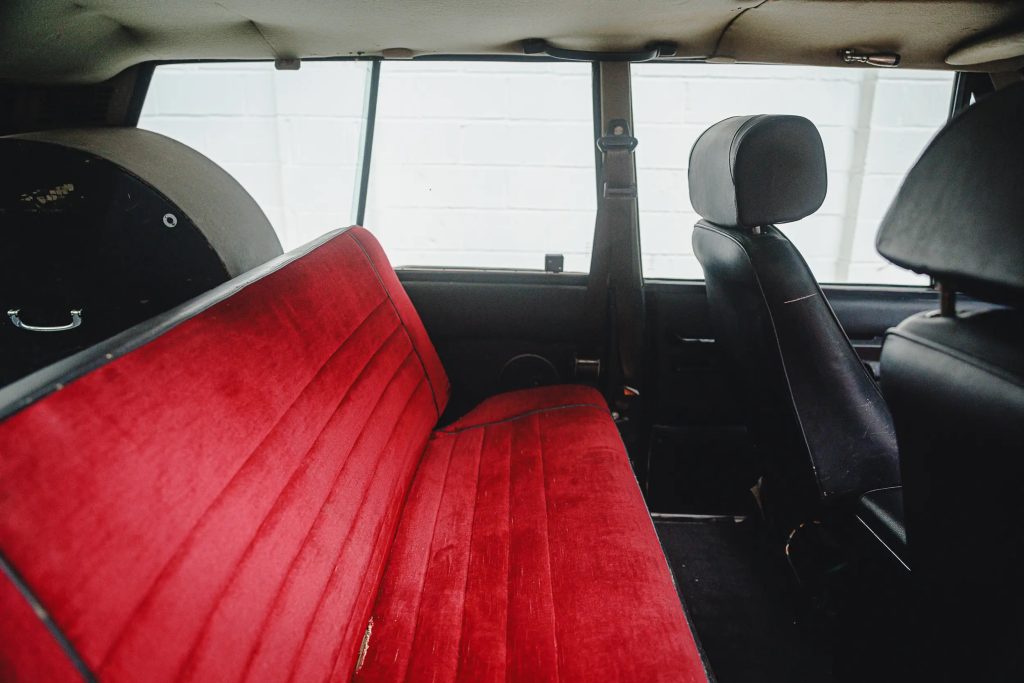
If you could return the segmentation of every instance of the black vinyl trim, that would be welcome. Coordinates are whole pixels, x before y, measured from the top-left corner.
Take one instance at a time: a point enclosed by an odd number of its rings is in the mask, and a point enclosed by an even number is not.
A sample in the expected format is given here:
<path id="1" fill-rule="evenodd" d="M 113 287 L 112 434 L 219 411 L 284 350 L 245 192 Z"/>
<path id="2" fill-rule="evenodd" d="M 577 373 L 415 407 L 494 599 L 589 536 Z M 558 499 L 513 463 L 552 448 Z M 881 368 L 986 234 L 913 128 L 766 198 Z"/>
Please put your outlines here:
<path id="1" fill-rule="evenodd" d="M 364 113 L 363 147 L 360 162 L 360 181 L 355 224 L 362 225 L 365 220 L 367 198 L 368 194 L 377 109 L 381 71 L 381 60 L 373 60 L 371 66 L 369 88 Z"/>
<path id="2" fill-rule="evenodd" d="M 100 343 L 44 368 L 0 389 L 0 419 L 5 419 L 51 393 L 61 389 L 70 382 L 136 349 L 247 287 L 311 252 L 350 229 L 346 227 L 329 233 L 297 249 L 282 255 L 227 282 L 179 306 L 124 331 Z"/>
<path id="3" fill-rule="evenodd" d="M 97 679 L 77 650 L 52 618 L 49 612 L 5 556 L 0 552 L 0 571 L 20 593 L 35 614 L 57 642 L 60 647 L 81 676 L 84 681 L 91 683 Z"/>

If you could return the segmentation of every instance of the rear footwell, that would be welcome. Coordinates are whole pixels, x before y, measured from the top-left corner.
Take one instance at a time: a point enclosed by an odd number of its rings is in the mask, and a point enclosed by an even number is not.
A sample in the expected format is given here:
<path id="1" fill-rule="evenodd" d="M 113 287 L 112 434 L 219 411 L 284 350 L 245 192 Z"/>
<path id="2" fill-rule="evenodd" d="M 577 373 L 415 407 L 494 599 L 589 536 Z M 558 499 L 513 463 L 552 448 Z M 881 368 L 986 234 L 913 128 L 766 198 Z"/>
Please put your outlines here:
<path id="1" fill-rule="evenodd" d="M 686 605 L 691 622 L 718 683 L 732 683 L 789 681 L 830 683 L 834 681 L 827 649 L 800 628 L 791 583 L 781 551 L 769 554 L 762 545 L 757 524 L 751 520 L 736 522 L 729 518 L 717 519 L 655 519 L 655 526 Z"/>

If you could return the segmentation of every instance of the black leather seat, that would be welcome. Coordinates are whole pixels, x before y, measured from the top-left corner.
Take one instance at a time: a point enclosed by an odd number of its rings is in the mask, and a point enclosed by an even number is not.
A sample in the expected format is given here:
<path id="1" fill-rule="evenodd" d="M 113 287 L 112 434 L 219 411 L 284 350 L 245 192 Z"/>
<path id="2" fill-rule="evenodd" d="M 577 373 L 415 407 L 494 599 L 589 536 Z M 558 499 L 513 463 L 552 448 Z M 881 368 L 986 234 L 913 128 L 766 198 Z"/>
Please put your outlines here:
<path id="1" fill-rule="evenodd" d="M 694 145 L 689 164 L 690 200 L 702 218 L 693 232 L 693 248 L 704 270 L 716 341 L 724 347 L 758 447 L 764 455 L 766 500 L 788 525 L 840 501 L 854 502 L 867 490 L 899 484 L 898 459 L 890 415 L 877 385 L 855 352 L 802 256 L 775 224 L 796 221 L 818 210 L 825 196 L 827 180 L 825 158 L 820 136 L 812 123 L 803 117 L 763 115 L 725 119 L 707 130 Z"/>
<path id="2" fill-rule="evenodd" d="M 1024 680 L 1024 530 L 1020 516 L 1024 490 L 1024 85 L 1012 86 L 978 102 L 947 125 L 930 144 L 906 178 L 876 237 L 878 251 L 895 264 L 933 276 L 944 290 L 943 310 L 912 316 L 888 333 L 881 358 L 882 387 L 893 414 L 900 451 L 908 549 L 920 620 L 915 658 L 935 670 L 928 672 L 939 680 Z M 954 300 L 956 291 L 996 304 L 987 310 L 957 311 Z"/>

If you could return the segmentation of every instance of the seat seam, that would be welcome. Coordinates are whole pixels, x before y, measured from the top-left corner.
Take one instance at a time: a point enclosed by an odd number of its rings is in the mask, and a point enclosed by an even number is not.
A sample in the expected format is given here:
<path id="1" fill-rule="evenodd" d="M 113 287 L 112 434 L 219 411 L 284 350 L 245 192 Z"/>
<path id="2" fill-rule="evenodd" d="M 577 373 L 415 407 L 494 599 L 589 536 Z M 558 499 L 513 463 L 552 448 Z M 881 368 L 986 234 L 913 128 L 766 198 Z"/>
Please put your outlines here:
<path id="1" fill-rule="evenodd" d="M 460 628 L 455 649 L 456 657 L 456 668 L 454 680 L 458 681 L 463 659 L 461 652 L 461 648 L 466 625 L 466 604 L 468 600 L 468 588 L 473 555 L 473 543 L 479 506 L 480 484 L 484 447 L 487 437 L 487 431 L 485 427 L 479 446 L 477 456 L 477 467 L 473 514 L 470 527 L 466 565 L 466 573 L 463 587 L 462 618 L 460 622 Z"/>
<path id="2" fill-rule="evenodd" d="M 368 601 L 369 611 L 369 618 L 372 619 L 384 572 L 390 557 L 390 553 L 401 519 L 401 514 L 408 496 L 408 490 L 412 486 L 407 486 L 405 491 L 394 507 L 395 527 L 391 535 L 391 539 L 384 547 L 384 551 L 376 578 L 370 583 L 375 587 L 369 595 Z M 329 680 L 335 680 L 337 668 L 341 660 L 343 643 L 340 639 L 332 655 L 333 661 Z M 374 535 L 374 548 L 379 543 L 385 528 L 383 516 Z M 419 460 L 413 460 L 407 479 L 410 484 L 418 468 Z M 367 585 L 368 571 L 364 571 L 360 586 L 361 591 Z M 417 383 L 417 387 L 412 397 L 426 381 L 422 378 Z M 357 671 L 353 670 L 351 680 Z M 367 569 L 371 566 L 367 563 Z M 421 454 L 422 449 L 418 449 Z"/>
<path id="3" fill-rule="evenodd" d="M 253 450 L 245 458 L 218 493 L 212 499 L 205 509 L 197 518 L 187 533 L 166 562 L 157 573 L 152 582 L 143 595 L 128 614 L 120 628 L 118 635 L 114 637 L 99 662 L 97 669 L 102 670 L 112 655 L 119 647 L 129 626 L 149 599 L 153 591 L 169 568 L 178 558 L 183 548 L 212 509 L 221 499 L 225 492 L 249 463 L 254 455 L 260 450 L 316 379 L 320 376 L 330 363 L 344 348 L 353 336 L 373 317 L 383 304 L 383 299 L 346 337 L 327 357 L 308 381 L 296 394 L 288 406 L 284 408 Z M 366 361 L 368 366 L 376 352 Z M 312 442 L 322 433 L 322 428 Z M 389 340 L 397 327 L 389 335 Z"/>
<path id="4" fill-rule="evenodd" d="M 305 647 L 313 627 L 317 620 L 331 585 L 331 580 L 338 575 L 333 571 L 328 576 L 308 622 L 303 638 L 298 647 L 294 656 L 290 672 L 287 680 L 294 680 L 296 666 Z M 364 489 L 362 496 L 350 523 L 349 527 L 332 564 L 335 569 L 351 540 L 353 532 L 357 525 L 371 490 L 375 487 L 368 484 Z M 417 382 L 404 402 L 400 413 L 404 413 L 416 395 L 421 385 L 427 378 L 421 377 Z M 399 421 L 395 420 L 383 450 L 386 452 L 397 432 Z M 375 481 L 384 458 L 378 457 L 369 478 L 369 482 Z M 324 505 L 337 488 L 337 478 L 332 486 Z M 362 570 L 363 575 L 372 560 L 372 552 Z M 362 437 L 362 432 L 350 452 L 355 452 Z M 342 644 L 339 639 L 338 648 L 339 653 Z M 317 519 L 322 515 L 323 505 Z M 406 365 L 404 360 L 402 366 Z"/>
<path id="5" fill-rule="evenodd" d="M 284 573 L 280 584 L 274 594 L 260 624 L 256 641 L 251 645 L 244 669 L 240 678 L 245 679 L 247 675 L 264 636 L 266 624 L 281 598 L 284 588 L 297 560 L 301 555 L 309 540 L 309 536 L 323 512 L 323 509 L 341 476 L 346 470 L 350 462 L 350 456 L 358 444 L 358 439 L 356 439 L 346 455 L 346 460 L 338 470 L 327 493 L 296 551 Z M 408 353 L 392 374 L 390 382 L 405 366 L 412 353 Z M 378 396 L 367 421 L 375 414 L 386 392 L 386 389 Z"/>
<path id="6" fill-rule="evenodd" d="M 448 460 L 441 486 L 430 539 L 427 545 L 426 559 L 422 582 L 417 593 L 418 598 L 413 631 L 409 643 L 409 652 L 401 678 L 404 681 L 408 680 L 408 674 L 409 666 L 414 655 L 416 646 L 416 638 L 419 632 L 420 616 L 426 583 L 431 564 L 432 549 L 436 536 L 440 510 L 443 504 L 449 476 L 454 457 L 456 442 L 449 447 Z"/>
<path id="7" fill-rule="evenodd" d="M 603 414 L 607 415 L 607 406 L 603 405 L 586 403 L 575 403 L 534 409 L 510 417 L 459 427 L 449 427 L 437 430 L 433 433 L 438 435 L 445 434 L 455 434 L 476 429 L 503 424 L 539 414 L 540 413 L 551 412 L 577 408 L 596 408 L 602 411 Z"/>
<path id="8" fill-rule="evenodd" d="M 442 413 L 430 373 L 427 368 L 417 345 L 410 332 L 407 324 L 384 281 L 377 267 L 361 242 L 350 232 L 346 232 L 345 235 L 352 239 L 363 254 L 367 262 L 374 273 L 380 286 L 395 312 L 411 344 L 426 378 L 430 388 L 437 418 L 440 419 Z"/>
<path id="9" fill-rule="evenodd" d="M 296 465 L 288 479 L 279 490 L 273 504 L 264 516 L 235 566 L 235 570 L 218 592 L 206 614 L 203 624 L 190 647 L 178 670 L 178 678 L 190 669 L 197 649 L 204 639 L 211 620 L 226 593 L 237 579 L 240 568 L 249 558 L 255 543 L 260 536 L 267 522 L 279 508 L 282 497 L 292 484 L 299 473 L 309 461 L 309 455 L 318 442 L 329 425 L 347 401 L 352 388 L 358 384 L 378 353 L 374 352 L 360 370 L 358 374 L 338 401 L 335 407 L 307 448 L 303 456 Z M 339 467 L 339 472 L 343 472 L 347 463 L 347 458 L 351 451 L 345 455 L 346 461 Z M 390 340 L 394 333 L 393 331 L 381 348 Z M 404 358 L 399 364 L 399 370 L 405 362 Z"/>
<path id="10" fill-rule="evenodd" d="M 508 476 L 507 496 L 508 506 L 507 518 L 508 536 L 508 557 L 506 575 L 505 655 L 504 669 L 506 682 L 509 678 L 509 669 L 511 661 L 511 632 L 510 623 L 512 615 L 512 583 L 511 579 L 513 568 L 512 556 L 513 534 L 512 520 L 513 522 L 512 471 L 513 435 L 510 435 L 507 448 Z"/>
<path id="11" fill-rule="evenodd" d="M 551 516 L 549 508 L 549 500 L 547 488 L 548 481 L 544 454 L 543 439 L 543 432 L 540 422 L 540 417 L 536 416 L 535 420 L 538 443 L 538 454 L 541 466 L 541 490 L 544 500 L 545 530 L 545 540 L 548 570 L 549 591 L 551 598 L 552 625 L 553 629 L 552 638 L 554 644 L 555 666 L 555 680 L 560 682 L 560 652 L 558 644 L 558 626 L 557 611 L 555 599 L 553 567 L 551 551 Z"/>

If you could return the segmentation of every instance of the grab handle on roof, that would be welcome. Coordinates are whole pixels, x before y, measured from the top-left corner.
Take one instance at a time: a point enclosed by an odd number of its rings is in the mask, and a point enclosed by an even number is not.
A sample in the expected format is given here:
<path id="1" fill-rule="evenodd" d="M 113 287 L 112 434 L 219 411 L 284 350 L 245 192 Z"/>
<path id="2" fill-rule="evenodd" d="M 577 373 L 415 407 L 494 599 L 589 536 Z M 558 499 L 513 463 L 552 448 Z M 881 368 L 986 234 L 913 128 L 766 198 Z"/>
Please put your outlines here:
<path id="1" fill-rule="evenodd" d="M 544 55 L 557 59 L 569 61 L 612 62 L 644 62 L 663 57 L 671 57 L 676 55 L 678 46 L 675 42 L 653 42 L 638 51 L 613 52 L 578 50 L 558 47 L 550 44 L 547 40 L 540 38 L 525 39 L 522 44 L 524 54 L 531 55 Z"/>

